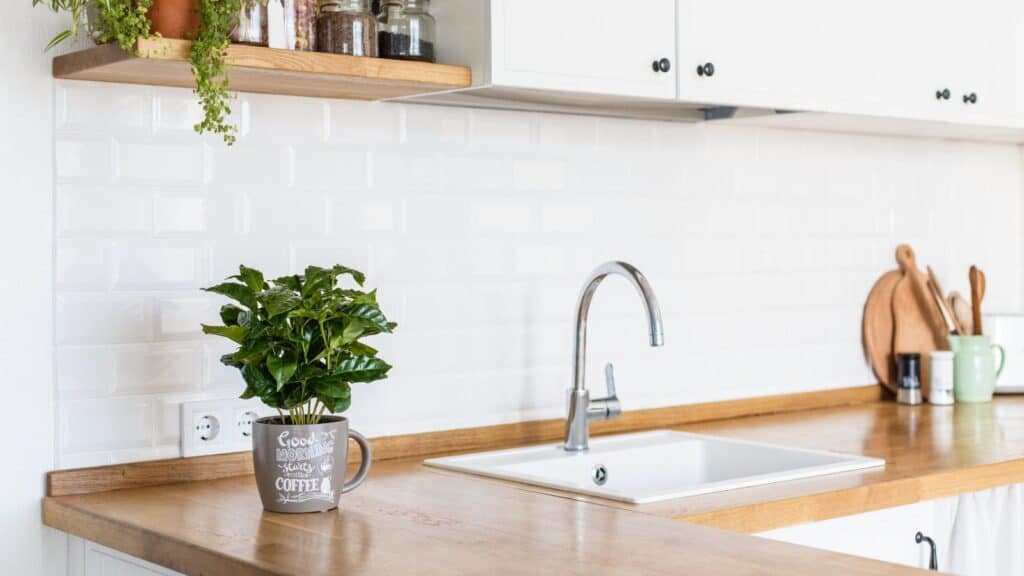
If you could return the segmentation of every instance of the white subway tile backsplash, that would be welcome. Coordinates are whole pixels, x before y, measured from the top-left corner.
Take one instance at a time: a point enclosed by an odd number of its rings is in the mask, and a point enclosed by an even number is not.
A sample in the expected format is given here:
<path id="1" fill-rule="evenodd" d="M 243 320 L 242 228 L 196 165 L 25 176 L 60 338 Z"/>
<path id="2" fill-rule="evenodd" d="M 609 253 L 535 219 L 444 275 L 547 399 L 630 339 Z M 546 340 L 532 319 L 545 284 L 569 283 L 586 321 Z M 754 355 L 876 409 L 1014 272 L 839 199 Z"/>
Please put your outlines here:
<path id="1" fill-rule="evenodd" d="M 57 138 L 56 145 L 55 167 L 58 180 L 73 179 L 80 181 L 104 181 L 112 179 L 115 173 L 115 166 L 113 146 L 113 142 L 102 136 L 86 139 L 82 139 L 68 136 Z"/>
<path id="2" fill-rule="evenodd" d="M 56 338 L 58 346 L 69 344 L 93 344 L 97 345 L 146 342 L 151 341 L 153 319 L 151 299 L 147 296 L 135 294 L 100 294 L 68 293 L 58 290 L 56 305 Z"/>
<path id="3" fill-rule="evenodd" d="M 62 416 L 60 433 L 62 453 L 129 450 L 150 447 L 154 444 L 156 403 L 152 398 L 140 396 L 131 397 L 70 400 L 62 402 L 60 410 Z"/>
<path id="4" fill-rule="evenodd" d="M 198 181 L 202 178 L 204 157 L 200 140 L 192 140 L 185 144 L 171 143 L 161 144 L 139 143 L 124 141 L 117 143 L 117 173 L 120 178 L 132 181 L 141 181 L 167 183 Z"/>
<path id="5" fill-rule="evenodd" d="M 63 186 L 58 190 L 56 205 L 58 234 L 65 236 L 83 236 L 88 235 L 101 236 L 111 234 L 143 234 L 149 232 L 150 227 L 149 206 L 149 198 L 144 192 L 128 188 L 107 188 Z"/>
<path id="6" fill-rule="evenodd" d="M 178 404 L 187 399 L 237 396 L 244 386 L 237 371 L 219 364 L 232 343 L 200 334 L 199 323 L 215 321 L 224 299 L 198 291 L 236 272 L 240 263 L 264 269 L 269 277 L 300 272 L 308 265 L 344 264 L 364 270 L 398 332 L 372 342 L 395 367 L 388 381 L 354 387 L 356 402 L 349 415 L 365 434 L 382 435 L 559 416 L 569 381 L 573 309 L 584 276 L 604 259 L 624 259 L 644 270 L 660 297 L 667 334 L 664 349 L 647 347 L 642 310 L 631 286 L 610 278 L 593 300 L 588 376 L 597 382 L 603 363 L 614 360 L 630 409 L 866 384 L 871 380 L 859 344 L 861 305 L 876 277 L 895 266 L 893 251 L 900 242 L 913 242 L 921 265 L 933 264 L 948 290 L 967 291 L 965 269 L 975 263 L 987 269 L 991 309 L 1014 312 L 1021 307 L 1023 158 L 1015 147 L 994 145 L 482 110 L 244 95 L 232 103 L 242 132 L 236 147 L 190 134 L 200 110 L 188 90 L 58 82 L 56 308 L 62 467 L 178 455 Z"/>
<path id="7" fill-rule="evenodd" d="M 208 259 L 204 248 L 198 245 L 181 244 L 174 241 L 162 241 L 118 242 L 115 246 L 116 275 L 115 288 L 121 290 L 144 289 L 161 289 L 191 287 L 197 287 L 207 280 L 206 268 Z"/>
<path id="8" fill-rule="evenodd" d="M 182 196 L 158 194 L 154 197 L 153 212 L 153 225 L 154 233 L 158 235 L 197 233 L 204 232 L 207 228 L 206 199 L 198 196 Z"/>

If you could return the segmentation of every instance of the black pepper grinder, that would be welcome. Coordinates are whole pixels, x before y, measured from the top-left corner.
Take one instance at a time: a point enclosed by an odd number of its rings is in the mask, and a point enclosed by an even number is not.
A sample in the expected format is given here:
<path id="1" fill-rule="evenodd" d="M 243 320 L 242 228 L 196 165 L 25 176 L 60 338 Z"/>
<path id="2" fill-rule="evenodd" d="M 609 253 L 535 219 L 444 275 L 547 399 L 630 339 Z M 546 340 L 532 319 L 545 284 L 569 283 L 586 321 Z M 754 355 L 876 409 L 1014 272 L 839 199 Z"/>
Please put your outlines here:
<path id="1" fill-rule="evenodd" d="M 921 355 L 918 353 L 902 353 L 898 355 L 898 390 L 897 399 L 900 404 L 917 405 L 922 403 L 920 368 Z"/>

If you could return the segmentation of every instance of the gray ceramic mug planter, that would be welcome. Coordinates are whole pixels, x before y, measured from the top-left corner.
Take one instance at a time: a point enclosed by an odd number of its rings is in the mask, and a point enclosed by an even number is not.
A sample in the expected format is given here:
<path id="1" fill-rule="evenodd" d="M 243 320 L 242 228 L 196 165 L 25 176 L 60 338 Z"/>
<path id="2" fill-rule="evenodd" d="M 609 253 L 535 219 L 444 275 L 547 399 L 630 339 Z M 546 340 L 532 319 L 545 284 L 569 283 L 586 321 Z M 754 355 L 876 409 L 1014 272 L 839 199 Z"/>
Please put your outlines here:
<path id="1" fill-rule="evenodd" d="M 256 481 L 264 508 L 269 511 L 287 513 L 323 512 L 336 508 L 341 495 L 358 487 L 366 477 L 371 463 L 371 449 L 365 437 L 350 428 L 347 418 L 335 416 L 323 416 L 319 424 L 305 425 L 282 424 L 279 417 L 260 418 L 253 424 L 253 444 Z M 361 464 L 355 476 L 347 483 L 344 479 L 348 457 L 348 438 L 356 440 L 361 452 Z"/>

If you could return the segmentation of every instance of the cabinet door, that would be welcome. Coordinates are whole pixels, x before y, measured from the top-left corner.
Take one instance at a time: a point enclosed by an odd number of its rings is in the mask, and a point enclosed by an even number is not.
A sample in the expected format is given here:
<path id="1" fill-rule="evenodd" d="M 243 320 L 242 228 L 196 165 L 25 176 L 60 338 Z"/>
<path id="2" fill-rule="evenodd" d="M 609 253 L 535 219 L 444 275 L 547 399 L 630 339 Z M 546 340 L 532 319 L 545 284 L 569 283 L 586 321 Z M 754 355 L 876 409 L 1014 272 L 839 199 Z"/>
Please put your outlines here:
<path id="1" fill-rule="evenodd" d="M 675 0 L 650 0 L 636 6 L 616 0 L 491 0 L 491 82 L 496 85 L 525 88 L 666 99 L 676 96 L 675 33 Z M 654 70 L 653 63 L 666 58 L 668 71 Z"/>
<path id="2" fill-rule="evenodd" d="M 872 85 L 885 68 L 878 58 L 885 50 L 876 44 L 889 32 L 877 30 L 891 26 L 888 20 L 871 21 L 872 4 L 883 0 L 864 0 L 854 3 L 821 2 L 814 0 L 778 0 L 771 2 L 750 2 L 746 0 L 679 0 L 679 97 L 687 101 L 725 105 L 762 107 L 786 110 L 855 112 L 861 110 L 865 102 L 881 102 L 886 98 Z"/>
<path id="3" fill-rule="evenodd" d="M 952 3 L 946 8 L 950 13 L 950 24 L 946 38 L 951 48 L 948 60 L 948 75 L 954 87 L 952 102 L 956 107 L 958 116 L 963 121 L 988 125 L 1007 126 L 1020 125 L 1024 107 L 1021 90 L 1024 73 L 1024 36 L 1020 32 L 1024 23 L 1024 8 L 1019 0 L 977 0 L 971 3 Z"/>
<path id="4" fill-rule="evenodd" d="M 940 562 L 942 553 L 941 543 L 949 538 L 937 533 L 943 530 L 935 500 L 818 522 L 788 527 L 758 534 L 759 536 L 775 540 L 915 567 L 928 568 L 931 553 L 926 545 L 915 543 L 915 534 L 920 531 L 940 542 Z"/>

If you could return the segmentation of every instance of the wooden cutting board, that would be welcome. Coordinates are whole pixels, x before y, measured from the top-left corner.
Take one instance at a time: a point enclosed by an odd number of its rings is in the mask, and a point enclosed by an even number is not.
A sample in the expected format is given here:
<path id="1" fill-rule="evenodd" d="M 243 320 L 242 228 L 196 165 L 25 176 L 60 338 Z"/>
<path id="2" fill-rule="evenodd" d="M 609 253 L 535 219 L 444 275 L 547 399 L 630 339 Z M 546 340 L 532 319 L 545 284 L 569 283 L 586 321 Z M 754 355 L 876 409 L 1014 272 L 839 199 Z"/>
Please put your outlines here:
<path id="1" fill-rule="evenodd" d="M 903 277 L 902 270 L 894 270 L 886 273 L 876 282 L 869 293 L 864 309 L 862 328 L 862 342 L 866 359 L 878 381 L 894 393 L 897 389 L 896 378 L 896 366 L 893 354 L 893 295 L 896 285 Z"/>
<path id="2" fill-rule="evenodd" d="M 896 259 L 901 269 L 888 272 L 879 279 L 872 289 L 865 304 L 862 328 L 862 340 L 866 358 L 879 382 L 891 391 L 897 391 L 896 354 L 914 352 L 921 354 L 922 381 L 926 396 L 930 379 L 928 355 L 935 349 L 946 349 L 945 330 L 938 308 L 927 291 L 927 276 L 918 269 L 913 249 L 908 244 L 897 247 Z"/>

